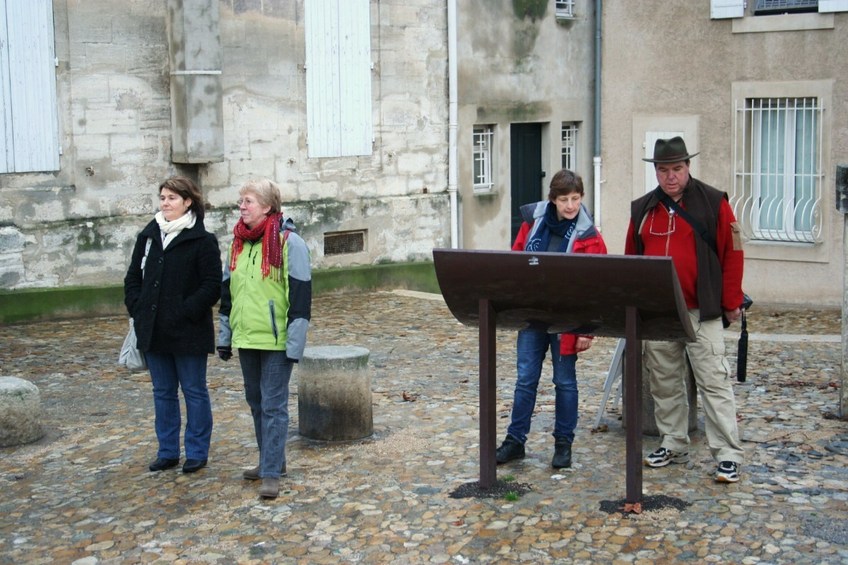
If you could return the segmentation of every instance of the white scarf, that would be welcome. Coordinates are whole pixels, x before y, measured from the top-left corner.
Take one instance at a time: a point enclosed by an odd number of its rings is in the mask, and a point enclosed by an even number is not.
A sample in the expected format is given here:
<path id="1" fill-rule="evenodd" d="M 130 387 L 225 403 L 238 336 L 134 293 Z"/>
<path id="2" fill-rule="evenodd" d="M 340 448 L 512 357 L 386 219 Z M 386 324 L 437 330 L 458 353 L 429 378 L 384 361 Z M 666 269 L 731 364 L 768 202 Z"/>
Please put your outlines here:
<path id="1" fill-rule="evenodd" d="M 172 221 L 167 221 L 161 211 L 156 213 L 155 218 L 161 231 L 163 251 L 168 245 L 182 230 L 192 228 L 196 222 L 196 218 L 194 212 L 189 210 L 182 216 Z"/>

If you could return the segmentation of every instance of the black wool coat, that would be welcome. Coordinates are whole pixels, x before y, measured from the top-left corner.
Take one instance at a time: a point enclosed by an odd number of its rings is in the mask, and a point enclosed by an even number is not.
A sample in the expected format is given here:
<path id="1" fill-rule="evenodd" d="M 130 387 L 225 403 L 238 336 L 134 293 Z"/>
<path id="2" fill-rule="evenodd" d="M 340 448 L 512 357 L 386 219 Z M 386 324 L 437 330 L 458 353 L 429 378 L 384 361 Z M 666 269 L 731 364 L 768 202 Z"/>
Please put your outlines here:
<path id="1" fill-rule="evenodd" d="M 180 354 L 203 354 L 214 353 L 215 349 L 212 308 L 219 300 L 221 291 L 222 265 L 217 238 L 206 230 L 201 219 L 194 226 L 179 233 L 163 252 L 161 233 L 157 223 L 154 219 L 141 232 L 136 241 L 129 268 L 124 280 L 125 304 L 129 315 L 133 318 L 139 349 L 145 352 Z M 141 264 L 148 237 L 151 242 L 143 274 Z"/>

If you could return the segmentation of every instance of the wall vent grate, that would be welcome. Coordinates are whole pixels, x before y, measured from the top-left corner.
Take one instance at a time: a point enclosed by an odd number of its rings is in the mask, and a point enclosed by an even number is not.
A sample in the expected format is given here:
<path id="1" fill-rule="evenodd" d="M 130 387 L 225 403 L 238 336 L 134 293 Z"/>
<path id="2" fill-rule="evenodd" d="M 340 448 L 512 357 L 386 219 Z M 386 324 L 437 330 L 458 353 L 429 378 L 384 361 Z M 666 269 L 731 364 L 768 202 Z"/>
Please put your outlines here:
<path id="1" fill-rule="evenodd" d="M 328 232 L 324 234 L 324 256 L 346 254 L 362 252 L 365 248 L 365 229 L 358 231 L 334 232 Z"/>

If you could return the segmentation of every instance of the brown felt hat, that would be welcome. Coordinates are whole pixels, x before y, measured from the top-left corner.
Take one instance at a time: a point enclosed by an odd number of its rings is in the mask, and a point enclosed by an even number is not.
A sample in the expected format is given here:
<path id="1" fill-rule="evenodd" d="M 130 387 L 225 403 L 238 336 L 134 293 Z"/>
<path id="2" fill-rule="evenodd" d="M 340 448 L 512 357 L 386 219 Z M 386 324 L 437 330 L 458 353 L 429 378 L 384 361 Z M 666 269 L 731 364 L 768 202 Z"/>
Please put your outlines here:
<path id="1" fill-rule="evenodd" d="M 657 139 L 655 145 L 653 158 L 642 158 L 643 161 L 654 163 L 674 163 L 688 160 L 692 157 L 698 155 L 698 152 L 692 154 L 688 154 L 684 141 L 679 135 L 670 139 Z"/>

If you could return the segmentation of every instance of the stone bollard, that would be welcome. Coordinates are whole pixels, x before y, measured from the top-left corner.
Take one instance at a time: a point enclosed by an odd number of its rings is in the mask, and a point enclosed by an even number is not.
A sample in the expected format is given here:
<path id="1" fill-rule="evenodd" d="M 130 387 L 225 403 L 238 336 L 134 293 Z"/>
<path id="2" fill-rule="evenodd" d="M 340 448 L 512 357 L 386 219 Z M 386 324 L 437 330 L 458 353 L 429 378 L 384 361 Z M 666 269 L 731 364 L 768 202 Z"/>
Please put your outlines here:
<path id="1" fill-rule="evenodd" d="M 373 423 L 370 373 L 368 369 L 369 349 L 353 346 L 320 346 L 306 348 L 298 367 L 298 402 L 299 434 L 305 438 L 332 441 L 352 440 L 370 436 L 373 432 Z"/>
<path id="2" fill-rule="evenodd" d="M 37 386 L 25 380 L 15 377 L 2 376 L 0 380 L 0 447 L 8 447 L 33 442 L 41 438 L 43 434 L 41 423 L 42 416 L 39 391 Z"/>

